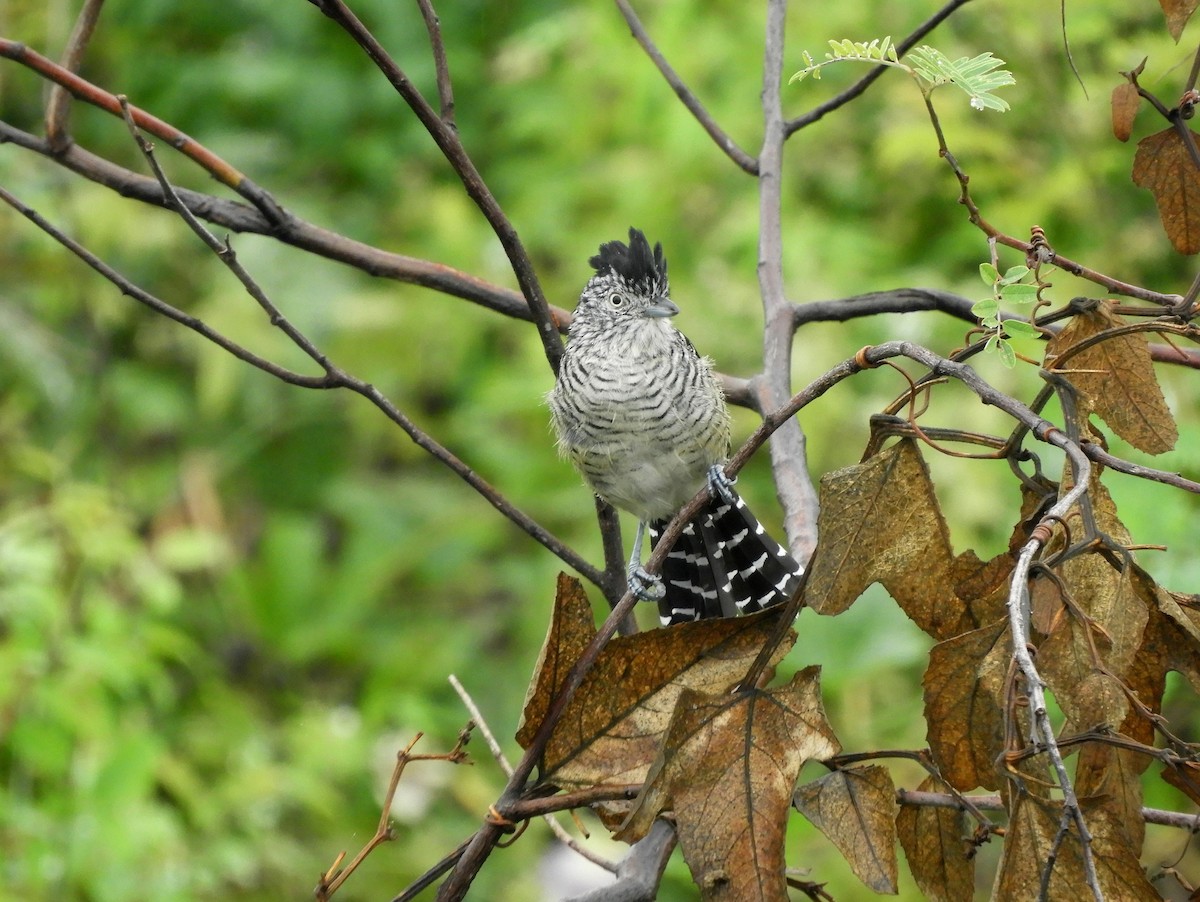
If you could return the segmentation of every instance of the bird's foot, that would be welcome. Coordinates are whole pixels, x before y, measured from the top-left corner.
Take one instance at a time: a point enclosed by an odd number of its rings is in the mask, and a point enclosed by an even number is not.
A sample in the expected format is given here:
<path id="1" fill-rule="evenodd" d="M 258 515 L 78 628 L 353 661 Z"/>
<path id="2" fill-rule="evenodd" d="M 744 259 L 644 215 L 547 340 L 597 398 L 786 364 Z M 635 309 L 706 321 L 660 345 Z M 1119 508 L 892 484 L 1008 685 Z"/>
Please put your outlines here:
<path id="1" fill-rule="evenodd" d="M 666 591 L 661 577 L 649 573 L 639 565 L 629 568 L 628 575 L 628 582 L 629 590 L 639 599 L 643 601 L 658 601 L 665 597 Z"/>
<path id="2" fill-rule="evenodd" d="M 710 497 L 719 498 L 726 504 L 732 505 L 736 504 L 736 496 L 732 489 L 737 480 L 736 477 L 730 477 L 726 475 L 723 464 L 715 464 L 709 470 L 707 476 L 707 484 Z"/>

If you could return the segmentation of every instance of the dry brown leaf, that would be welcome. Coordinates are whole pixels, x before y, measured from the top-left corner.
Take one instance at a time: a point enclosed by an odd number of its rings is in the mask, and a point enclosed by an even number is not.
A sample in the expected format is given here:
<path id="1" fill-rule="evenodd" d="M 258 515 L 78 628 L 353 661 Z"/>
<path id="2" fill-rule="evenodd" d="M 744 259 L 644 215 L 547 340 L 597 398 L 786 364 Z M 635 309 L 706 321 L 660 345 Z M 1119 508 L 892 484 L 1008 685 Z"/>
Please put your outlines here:
<path id="1" fill-rule="evenodd" d="M 966 839 L 970 834 L 965 813 L 958 809 L 928 806 L 902 805 L 896 821 L 898 836 L 914 879 L 922 894 L 931 902 L 955 902 L 972 898 L 974 891 L 974 857 L 969 855 L 970 847 Z M 918 787 L 919 792 L 946 792 L 946 784 L 933 777 L 927 777 Z"/>
<path id="2" fill-rule="evenodd" d="M 680 693 L 686 688 L 720 693 L 740 680 L 778 623 L 779 608 L 744 617 L 703 621 L 611 640 L 574 694 L 544 751 L 540 773 L 542 782 L 566 789 L 642 783 L 659 750 Z M 516 738 L 523 747 L 527 746 L 567 671 L 595 632 L 586 598 L 562 590 L 535 684 L 539 695 L 527 703 L 525 720 Z M 790 648 L 796 635 L 790 631 L 771 659 L 776 664 Z"/>
<path id="3" fill-rule="evenodd" d="M 1055 359 L 1083 340 L 1124 324 L 1123 320 L 1112 312 L 1109 304 L 1103 304 L 1095 310 L 1077 314 L 1061 332 L 1050 340 L 1045 351 L 1047 365 L 1066 376 L 1085 397 L 1089 408 L 1109 424 L 1115 433 L 1135 447 L 1151 454 L 1161 454 L 1172 449 L 1178 438 L 1177 427 L 1156 377 L 1147 341 L 1141 333 L 1119 335 L 1105 340 L 1069 357 L 1058 368 Z M 1200 225 L 1200 207 L 1194 213 Z M 1196 201 L 1200 202 L 1199 185 Z M 1187 166 L 1195 168 L 1189 159 Z"/>
<path id="4" fill-rule="evenodd" d="M 1197 0 L 1158 0 L 1165 15 L 1169 32 L 1177 44 L 1185 26 L 1197 7 Z"/>
<path id="5" fill-rule="evenodd" d="M 821 508 L 818 525 L 821 542 L 810 572 L 806 600 L 820 614 L 841 614 L 872 582 L 881 582 L 904 611 L 922 629 L 936 638 L 947 638 L 963 631 L 964 606 L 952 590 L 953 556 L 946 528 L 926 466 L 913 440 L 904 440 L 857 465 L 830 473 L 821 479 Z"/>
<path id="6" fill-rule="evenodd" d="M 1003 695 L 1010 655 L 1010 640 L 1007 620 L 940 642 L 930 651 L 930 662 L 924 677 L 925 714 L 930 751 L 944 779 L 961 792 L 980 786 L 997 790 L 1001 781 L 994 763 L 1004 747 Z"/>
<path id="7" fill-rule="evenodd" d="M 1124 82 L 1115 87 L 1111 96 L 1112 130 L 1115 137 L 1122 142 L 1128 141 L 1131 135 L 1134 122 L 1140 104 L 1141 98 L 1136 87 L 1132 83 Z"/>
<path id="8" fill-rule="evenodd" d="M 1149 575 L 1139 570 L 1140 574 L 1153 585 L 1155 604 L 1166 616 L 1170 617 L 1193 642 L 1200 644 L 1200 601 L 1197 596 L 1172 592 L 1157 586 Z"/>
<path id="9" fill-rule="evenodd" d="M 857 877 L 876 893 L 897 894 L 897 860 L 895 851 L 897 806 L 895 786 L 887 769 L 877 764 L 834 771 L 797 789 L 793 797 L 793 805 L 837 847 Z"/>
<path id="10" fill-rule="evenodd" d="M 1007 597 L 1016 557 L 1012 552 L 1002 552 L 986 562 L 981 562 L 973 552 L 966 551 L 955 559 L 953 571 L 953 590 L 965 607 L 962 618 L 956 628 L 955 635 L 992 623 L 1006 615 Z"/>
<path id="11" fill-rule="evenodd" d="M 1020 795 L 1013 804 L 1002 856 L 993 891 L 993 898 L 1013 902 L 1038 899 L 1042 872 L 1051 855 L 1061 816 L 1061 804 Z M 1084 804 L 1084 816 L 1092 837 L 1092 850 L 1099 886 L 1105 898 L 1125 902 L 1159 902 L 1160 896 L 1146 878 L 1138 860 L 1140 849 L 1131 849 L 1125 834 L 1111 812 L 1103 808 Z M 1076 830 L 1074 825 L 1058 850 L 1046 896 L 1047 902 L 1075 902 L 1092 897 L 1084 875 L 1082 852 Z"/>
<path id="12" fill-rule="evenodd" d="M 546 715 L 549 705 L 571 669 L 597 632 L 589 600 L 579 581 L 561 572 L 557 579 L 556 597 L 550 625 L 535 667 L 534 676 L 529 685 L 516 738 L 522 747 L 528 747 Z"/>
<path id="13" fill-rule="evenodd" d="M 1162 224 L 1175 249 L 1182 254 L 1194 254 L 1200 251 L 1200 175 L 1183 139 L 1172 126 L 1140 140 L 1135 154 L 1132 175 L 1135 184 L 1151 191 L 1154 196 Z"/>
<path id="14" fill-rule="evenodd" d="M 1143 794 L 1140 776 L 1153 759 L 1129 749 L 1119 749 L 1104 743 L 1086 743 L 1079 753 L 1074 784 L 1077 796 L 1086 803 L 1108 809 L 1112 814 L 1115 825 L 1124 833 L 1127 845 L 1134 850 L 1142 849 L 1145 825 L 1142 813 Z"/>
<path id="15" fill-rule="evenodd" d="M 681 694 L 658 760 L 631 816 L 617 838 L 632 842 L 641 837 L 662 811 L 673 810 L 677 834 L 686 861 L 704 900 L 788 900 L 784 856 L 784 839 L 791 797 L 800 768 L 806 760 L 831 758 L 841 749 L 826 719 L 820 695 L 818 666 L 799 671 L 788 685 L 779 688 L 715 695 L 686 690 Z"/>
<path id="16" fill-rule="evenodd" d="M 1166 682 L 1166 673 L 1173 668 L 1175 653 L 1174 645 L 1180 633 L 1178 627 L 1159 611 L 1155 610 L 1150 612 L 1147 624 L 1143 632 L 1142 643 L 1134 657 L 1133 663 L 1124 677 L 1125 682 L 1152 715 L 1160 714 Z M 1154 724 L 1135 710 L 1131 710 L 1119 729 L 1120 733 L 1146 745 L 1153 744 L 1155 737 Z"/>
<path id="17" fill-rule="evenodd" d="M 1045 576 L 1036 576 L 1030 582 L 1029 586 L 1031 621 L 1033 628 L 1042 635 L 1050 635 L 1063 619 L 1065 610 L 1061 588 L 1055 580 Z"/>
<path id="18" fill-rule="evenodd" d="M 1174 766 L 1165 766 L 1160 774 L 1163 780 L 1183 793 L 1194 803 L 1200 804 L 1200 763 L 1189 761 L 1177 762 Z"/>
<path id="19" fill-rule="evenodd" d="M 1126 674 L 1142 641 L 1142 635 L 1150 613 L 1147 602 L 1133 589 L 1131 567 L 1119 572 L 1099 553 L 1086 553 L 1070 559 L 1061 568 L 1061 576 L 1070 597 L 1088 620 L 1084 621 L 1068 612 L 1060 619 L 1052 632 L 1038 647 L 1039 670 L 1062 709 L 1075 725 L 1085 729 L 1104 724 L 1115 727 L 1123 721 L 1128 711 L 1129 703 L 1117 680 Z M 1099 672 L 1098 666 L 1106 669 L 1110 675 Z"/>

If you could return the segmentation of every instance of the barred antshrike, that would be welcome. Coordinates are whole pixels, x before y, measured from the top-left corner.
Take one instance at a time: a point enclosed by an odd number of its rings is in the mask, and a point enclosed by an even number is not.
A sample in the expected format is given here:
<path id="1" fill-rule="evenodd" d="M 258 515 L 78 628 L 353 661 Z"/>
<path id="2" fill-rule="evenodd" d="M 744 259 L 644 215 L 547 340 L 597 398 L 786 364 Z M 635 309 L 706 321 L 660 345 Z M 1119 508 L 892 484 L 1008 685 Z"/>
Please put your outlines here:
<path id="1" fill-rule="evenodd" d="M 618 240 L 603 244 L 589 262 L 596 271 L 581 294 L 554 389 L 548 399 L 560 449 L 602 499 L 637 516 L 639 522 L 629 566 L 629 587 L 642 598 L 657 600 L 663 624 L 752 612 L 790 597 L 803 568 L 766 532 L 733 489 L 722 468 L 730 443 L 730 416 L 710 363 L 669 320 L 680 310 L 670 299 L 666 264 L 660 243 L 651 248 L 642 231 L 630 228 L 628 246 Z M 669 519 L 708 482 L 710 502 L 687 526 L 663 564 L 661 581 L 641 568 L 641 545 L 648 527 L 653 547 Z"/>

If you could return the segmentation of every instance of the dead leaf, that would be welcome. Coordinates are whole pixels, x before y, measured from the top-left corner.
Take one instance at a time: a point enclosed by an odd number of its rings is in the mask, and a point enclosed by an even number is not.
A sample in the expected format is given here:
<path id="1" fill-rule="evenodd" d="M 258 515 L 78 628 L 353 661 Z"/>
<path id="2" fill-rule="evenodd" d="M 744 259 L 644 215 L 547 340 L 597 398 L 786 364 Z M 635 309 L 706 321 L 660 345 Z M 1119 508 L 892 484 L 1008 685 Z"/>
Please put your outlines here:
<path id="1" fill-rule="evenodd" d="M 1119 335 L 1102 341 L 1066 358 L 1059 367 L 1056 359 L 1082 341 L 1125 324 L 1106 302 L 1093 311 L 1076 314 L 1064 329 L 1048 342 L 1045 354 L 1047 366 L 1068 377 L 1073 385 L 1086 396 L 1088 406 L 1110 426 L 1116 434 L 1135 447 L 1151 454 L 1160 454 L 1173 449 L 1178 438 L 1178 429 L 1159 385 L 1146 339 L 1141 333 Z M 1200 203 L 1200 185 L 1196 199 Z M 1200 218 L 1200 208 L 1193 214 Z"/>
<path id="2" fill-rule="evenodd" d="M 1077 796 L 1086 803 L 1107 809 L 1112 813 L 1114 825 L 1123 832 L 1126 843 L 1130 849 L 1141 850 L 1145 832 L 1145 825 L 1142 813 L 1143 796 L 1141 774 L 1153 759 L 1129 749 L 1120 749 L 1101 742 L 1085 743 L 1079 753 L 1074 784 Z"/>
<path id="3" fill-rule="evenodd" d="M 1115 137 L 1122 142 L 1128 141 L 1131 135 L 1134 121 L 1140 105 L 1141 98 L 1135 85 L 1129 82 L 1123 82 L 1114 88 L 1111 97 L 1112 131 Z"/>
<path id="4" fill-rule="evenodd" d="M 1164 781 L 1186 795 L 1194 803 L 1200 804 L 1200 763 L 1191 761 L 1183 761 L 1172 765 L 1164 766 L 1161 777 Z"/>
<path id="5" fill-rule="evenodd" d="M 806 600 L 819 614 L 841 614 L 873 582 L 880 581 L 904 611 L 923 630 L 936 638 L 948 638 L 963 631 L 964 605 L 953 591 L 953 557 L 948 532 L 925 464 L 914 442 L 905 439 L 858 465 L 830 473 L 821 479 L 821 508 L 818 524 L 820 547 L 810 571 Z"/>
<path id="6" fill-rule="evenodd" d="M 1008 622 L 1004 620 L 939 643 L 930 651 L 930 662 L 924 677 L 925 714 L 930 751 L 945 781 L 960 791 L 968 791 L 980 786 L 995 790 L 1002 783 L 994 762 L 1003 750 L 1004 739 L 1003 692 L 1011 655 Z"/>
<path id="7" fill-rule="evenodd" d="M 1100 553 L 1085 553 L 1069 559 L 1061 568 L 1062 581 L 1082 616 L 1078 617 L 1068 611 L 1059 621 L 1055 629 L 1038 647 L 1039 670 L 1064 712 L 1077 727 L 1086 729 L 1102 724 L 1115 727 L 1123 721 L 1128 711 L 1128 701 L 1118 682 L 1127 672 L 1140 645 L 1149 613 L 1148 603 L 1133 590 L 1131 567 L 1119 571 Z"/>
<path id="8" fill-rule="evenodd" d="M 914 879 L 921 893 L 931 902 L 957 902 L 973 897 L 975 866 L 967 839 L 970 834 L 965 813 L 957 808 L 908 805 L 902 805 L 896 821 L 898 836 Z M 946 784 L 933 777 L 927 777 L 918 787 L 919 792 L 946 792 Z"/>
<path id="9" fill-rule="evenodd" d="M 1000 864 L 993 889 L 993 898 L 1013 902 L 1038 900 L 1043 870 L 1051 855 L 1061 816 L 1061 802 L 1043 800 L 1024 795 L 1014 799 Z M 1132 849 L 1114 815 L 1105 808 L 1084 804 L 1084 817 L 1092 837 L 1092 851 L 1099 886 L 1105 898 L 1125 902 L 1159 902 L 1160 896 L 1146 878 L 1138 860 L 1139 850 Z M 1057 852 L 1045 898 L 1049 902 L 1075 902 L 1092 897 L 1084 875 L 1082 852 L 1076 828 L 1073 824 Z"/>
<path id="10" fill-rule="evenodd" d="M 805 760 L 830 758 L 841 749 L 826 719 L 820 695 L 818 666 L 799 671 L 786 687 L 713 695 L 685 689 L 681 694 L 658 760 L 631 816 L 616 837 L 631 842 L 641 837 L 662 811 L 673 811 L 677 834 L 686 861 L 704 900 L 788 900 L 784 868 L 784 839 L 791 798 L 799 771 Z"/>
<path id="11" fill-rule="evenodd" d="M 897 894 L 897 860 L 895 852 L 897 807 L 895 786 L 887 769 L 879 765 L 837 770 L 798 788 L 793 797 L 793 805 L 837 847 L 857 877 L 875 893 Z"/>
<path id="12" fill-rule="evenodd" d="M 1065 611 L 1061 589 L 1056 581 L 1044 575 L 1034 577 L 1030 582 L 1029 589 L 1032 627 L 1040 634 L 1049 635 L 1061 621 Z"/>
<path id="13" fill-rule="evenodd" d="M 1177 44 L 1185 26 L 1197 7 L 1197 0 L 1158 0 L 1166 18 L 1168 31 Z"/>
<path id="14" fill-rule="evenodd" d="M 523 748 L 528 747 L 545 717 L 550 704 L 575 662 L 579 660 L 586 648 L 597 632 L 590 603 L 579 581 L 561 572 L 557 579 L 556 597 L 550 625 L 535 667 L 534 676 L 529 685 L 516 738 Z"/>
<path id="15" fill-rule="evenodd" d="M 541 782 L 567 789 L 644 783 L 649 767 L 659 753 L 664 734 L 672 718 L 680 693 L 686 689 L 722 693 L 741 679 L 778 623 L 779 608 L 739 618 L 701 621 L 612 639 L 600 654 L 563 713 L 545 749 L 540 770 Z M 577 582 L 566 591 L 562 588 L 535 680 L 536 692 L 527 704 L 524 721 L 517 735 L 518 743 L 527 747 L 567 672 L 595 633 L 590 607 Z M 791 647 L 796 635 L 790 631 L 771 659 L 776 664 Z"/>
<path id="16" fill-rule="evenodd" d="M 1194 254 L 1200 251 L 1200 175 L 1183 139 L 1172 126 L 1140 140 L 1134 159 L 1132 177 L 1135 184 L 1152 191 L 1164 229 L 1176 250 L 1183 254 Z M 1195 133 L 1191 132 L 1194 142 Z"/>

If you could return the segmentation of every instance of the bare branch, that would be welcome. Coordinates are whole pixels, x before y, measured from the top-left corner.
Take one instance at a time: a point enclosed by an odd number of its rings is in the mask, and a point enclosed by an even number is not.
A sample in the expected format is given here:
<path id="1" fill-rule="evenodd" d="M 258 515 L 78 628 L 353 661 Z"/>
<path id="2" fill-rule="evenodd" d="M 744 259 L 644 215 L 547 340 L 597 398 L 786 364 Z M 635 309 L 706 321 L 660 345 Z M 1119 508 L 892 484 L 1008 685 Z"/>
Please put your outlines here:
<path id="1" fill-rule="evenodd" d="M 781 218 L 783 150 L 786 139 L 781 102 L 781 89 L 787 0 L 774 0 L 768 3 L 764 47 L 762 105 L 764 137 L 759 156 L 759 217 L 760 229 L 757 270 L 764 313 L 763 346 L 763 373 L 754 385 L 758 410 L 775 410 L 791 395 L 791 370 L 793 337 L 792 310 L 786 299 L 782 267 L 782 222 Z M 805 436 L 797 419 L 788 419 L 771 441 L 770 456 L 776 492 L 784 513 L 784 526 L 792 552 L 800 560 L 808 559 L 816 546 L 817 494 L 808 470 Z"/>
<path id="2" fill-rule="evenodd" d="M 452 86 L 446 53 L 441 31 L 440 20 L 433 7 L 431 0 L 417 0 L 430 40 L 432 54 L 435 66 L 436 80 L 440 106 L 440 118 L 448 126 L 454 129 L 454 103 Z"/>
<path id="3" fill-rule="evenodd" d="M 655 820 L 646 836 L 635 844 L 617 869 L 617 881 L 613 884 L 573 898 L 568 902 L 652 902 L 657 896 L 658 888 L 668 861 L 676 843 L 675 831 L 670 823 L 660 818 Z"/>
<path id="4" fill-rule="evenodd" d="M 268 235 L 284 243 L 354 267 L 372 275 L 424 287 L 467 300 L 510 317 L 526 320 L 532 319 L 528 305 L 522 295 L 445 265 L 385 251 L 325 229 L 290 214 L 285 221 L 274 223 L 253 207 L 187 189 L 176 189 L 177 195 L 191 212 L 210 223 L 236 232 Z M 0 143 L 10 142 L 52 159 L 57 163 L 124 196 L 161 207 L 168 205 L 156 180 L 117 165 L 74 144 L 61 154 L 55 154 L 48 142 L 0 121 Z M 570 321 L 570 313 L 560 308 L 549 308 L 557 329 L 565 331 Z"/>
<path id="5" fill-rule="evenodd" d="M 72 72 L 78 71 L 88 44 L 94 32 L 104 0 L 85 0 L 77 18 L 63 54 L 61 64 L 64 68 Z M 56 151 L 63 151 L 70 142 L 69 116 L 70 110 L 70 96 L 60 85 L 51 87 L 47 100 L 45 118 L 47 140 Z"/>
<path id="6" fill-rule="evenodd" d="M 452 673 L 448 678 L 451 685 L 470 714 L 473 721 L 482 734 L 491 753 L 505 775 L 511 777 L 513 769 L 476 703 L 456 676 Z M 542 816 L 554 835 L 566 846 L 593 863 L 613 873 L 617 873 L 618 869 L 617 865 L 579 843 L 550 813 Z"/>
<path id="7" fill-rule="evenodd" d="M 438 115 L 374 36 L 341 0 L 310 0 L 354 39 L 413 111 L 458 176 L 468 195 L 484 215 L 500 242 L 532 312 L 532 320 L 538 328 L 544 351 L 553 371 L 557 371 L 563 348 L 557 327 L 531 262 L 513 226 L 488 188 L 460 141 L 457 130 Z"/>
<path id="8" fill-rule="evenodd" d="M 680 100 L 723 152 L 741 169 L 751 175 L 758 175 L 758 162 L 738 145 L 717 123 L 683 81 L 655 45 L 627 0 L 615 0 L 617 6 L 629 27 L 632 35 L 658 69 Z"/>

